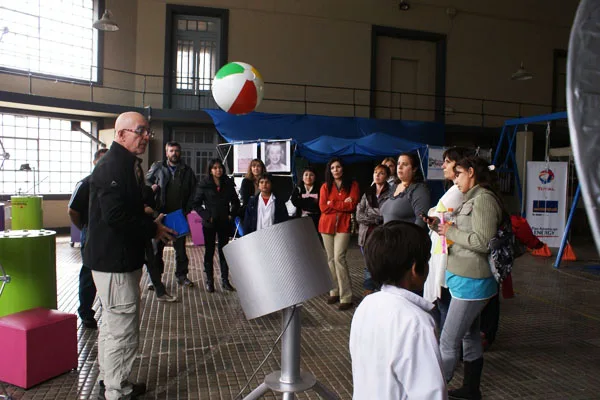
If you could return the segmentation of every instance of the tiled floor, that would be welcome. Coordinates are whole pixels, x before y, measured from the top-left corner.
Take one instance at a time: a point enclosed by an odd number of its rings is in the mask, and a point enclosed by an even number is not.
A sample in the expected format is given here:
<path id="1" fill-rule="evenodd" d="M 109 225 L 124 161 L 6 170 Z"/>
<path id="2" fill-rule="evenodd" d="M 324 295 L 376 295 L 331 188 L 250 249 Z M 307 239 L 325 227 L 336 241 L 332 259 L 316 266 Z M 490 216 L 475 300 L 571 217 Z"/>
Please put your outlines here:
<path id="1" fill-rule="evenodd" d="M 536 259 L 528 255 L 521 257 L 514 273 L 515 298 L 502 301 L 501 329 L 496 342 L 486 355 L 482 388 L 485 399 L 600 399 L 600 270 L 592 266 L 600 264 L 597 254 L 590 245 L 578 252 L 589 261 L 572 263 L 556 270 L 551 267 L 553 259 Z M 222 292 L 219 286 L 214 294 L 207 294 L 202 287 L 203 278 L 201 263 L 203 248 L 189 248 L 190 262 L 190 278 L 199 284 L 191 289 L 177 287 L 173 278 L 174 253 L 170 247 L 165 251 L 168 273 L 164 275 L 168 288 L 181 299 L 179 303 L 165 304 L 157 302 L 153 293 L 145 290 L 147 277 L 143 278 L 141 342 L 140 355 L 133 369 L 133 380 L 146 382 L 150 390 L 143 399 L 234 399 L 270 349 L 281 328 L 280 315 L 273 315 L 250 321 L 245 319 L 235 293 Z M 334 306 L 326 305 L 324 296 L 304 304 L 302 318 L 302 368 L 311 372 L 342 399 L 350 399 L 352 391 L 351 365 L 348 349 L 348 337 L 352 312 L 339 312 Z M 93 399 L 97 397 L 96 331 L 85 330 L 80 326 L 78 332 L 79 354 L 79 368 L 26 391 L 10 386 L 7 391 L 17 399 Z M 79 247 L 70 248 L 67 236 L 57 239 L 57 263 L 59 310 L 75 313 L 77 306 L 77 278 L 80 265 Z M 362 261 L 359 250 L 355 246 L 348 252 L 355 293 L 361 293 Z M 265 375 L 279 368 L 279 347 L 274 352 L 244 392 L 260 384 Z M 297 395 L 298 399 L 319 399 L 318 395 L 311 391 Z M 459 370 L 452 384 L 457 384 L 461 378 Z M 264 398 L 276 398 L 272 393 Z"/>

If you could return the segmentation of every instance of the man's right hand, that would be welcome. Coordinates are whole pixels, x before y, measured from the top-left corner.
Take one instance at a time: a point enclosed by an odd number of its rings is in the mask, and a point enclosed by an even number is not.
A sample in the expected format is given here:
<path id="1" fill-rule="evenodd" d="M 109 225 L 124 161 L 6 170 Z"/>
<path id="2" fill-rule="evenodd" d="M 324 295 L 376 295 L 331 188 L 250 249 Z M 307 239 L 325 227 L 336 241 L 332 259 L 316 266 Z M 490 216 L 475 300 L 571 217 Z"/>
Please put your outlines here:
<path id="1" fill-rule="evenodd" d="M 177 232 L 169 228 L 162 224 L 162 220 L 166 214 L 160 214 L 154 221 L 157 226 L 156 234 L 154 238 L 163 242 L 163 243 L 167 243 L 175 239 Z"/>
<path id="2" fill-rule="evenodd" d="M 153 184 L 151 187 L 154 193 L 155 192 L 158 190 L 159 186 L 157 184 Z"/>

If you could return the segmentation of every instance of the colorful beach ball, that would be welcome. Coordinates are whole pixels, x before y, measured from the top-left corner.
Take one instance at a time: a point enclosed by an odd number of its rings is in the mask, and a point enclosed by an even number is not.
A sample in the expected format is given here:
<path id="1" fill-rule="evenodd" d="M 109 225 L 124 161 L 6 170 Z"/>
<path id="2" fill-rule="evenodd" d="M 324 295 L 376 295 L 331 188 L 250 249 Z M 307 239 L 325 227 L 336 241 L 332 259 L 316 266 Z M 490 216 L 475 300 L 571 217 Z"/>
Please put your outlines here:
<path id="1" fill-rule="evenodd" d="M 229 113 L 234 114 L 246 114 L 255 110 L 263 98 L 264 90 L 264 84 L 261 74 L 252 66 L 243 62 L 231 62 L 222 67 L 216 74 L 212 84 L 212 89 L 213 97 L 220 108 Z"/>

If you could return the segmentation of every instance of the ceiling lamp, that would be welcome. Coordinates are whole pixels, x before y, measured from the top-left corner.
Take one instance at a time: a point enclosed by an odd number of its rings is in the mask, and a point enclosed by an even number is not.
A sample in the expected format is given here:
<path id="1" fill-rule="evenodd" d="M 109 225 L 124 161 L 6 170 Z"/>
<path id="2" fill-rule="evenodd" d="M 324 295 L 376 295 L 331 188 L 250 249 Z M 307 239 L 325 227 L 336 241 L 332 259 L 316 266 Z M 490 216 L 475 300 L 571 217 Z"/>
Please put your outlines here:
<path id="1" fill-rule="evenodd" d="M 106 9 L 103 14 L 101 19 L 97 20 L 93 23 L 93 28 L 103 31 L 115 31 L 119 30 L 118 25 L 112 19 L 112 14 L 110 10 Z"/>
<path id="2" fill-rule="evenodd" d="M 514 73 L 511 76 L 511 80 L 517 80 L 521 81 L 525 80 L 529 80 L 533 78 L 533 74 L 525 69 L 524 66 L 523 62 L 521 62 L 519 69 Z"/>

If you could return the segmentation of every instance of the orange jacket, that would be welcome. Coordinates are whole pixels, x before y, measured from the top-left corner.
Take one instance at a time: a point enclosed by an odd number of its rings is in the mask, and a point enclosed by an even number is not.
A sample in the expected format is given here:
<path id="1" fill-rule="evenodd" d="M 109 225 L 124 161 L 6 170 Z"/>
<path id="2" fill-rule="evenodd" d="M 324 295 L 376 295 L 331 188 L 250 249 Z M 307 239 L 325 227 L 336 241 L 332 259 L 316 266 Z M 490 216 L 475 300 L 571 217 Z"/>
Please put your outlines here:
<path id="1" fill-rule="evenodd" d="M 357 182 L 353 180 L 349 194 L 345 189 L 338 190 L 334 184 L 330 193 L 326 183 L 322 185 L 320 192 L 319 205 L 321 212 L 318 229 L 320 233 L 330 234 L 341 233 L 350 233 L 351 214 L 355 211 L 359 200 L 359 187 Z M 343 201 L 349 197 L 353 200 L 350 202 Z"/>

